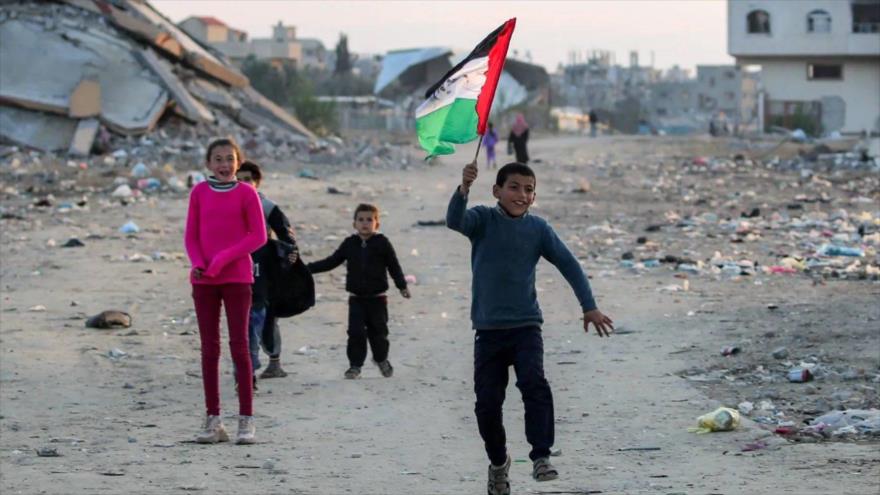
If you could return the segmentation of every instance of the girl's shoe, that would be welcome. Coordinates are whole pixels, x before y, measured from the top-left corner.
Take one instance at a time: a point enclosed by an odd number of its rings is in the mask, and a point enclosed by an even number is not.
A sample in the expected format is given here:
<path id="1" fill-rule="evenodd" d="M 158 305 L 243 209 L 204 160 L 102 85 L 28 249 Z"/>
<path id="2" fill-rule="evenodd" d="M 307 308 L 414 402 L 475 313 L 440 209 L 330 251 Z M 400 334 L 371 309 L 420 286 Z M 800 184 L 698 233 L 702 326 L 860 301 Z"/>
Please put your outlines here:
<path id="1" fill-rule="evenodd" d="M 229 437 L 220 417 L 216 415 L 208 415 L 202 430 L 196 438 L 196 443 L 211 444 L 228 441 Z"/>
<path id="2" fill-rule="evenodd" d="M 352 366 L 347 370 L 345 371 L 344 376 L 347 379 L 356 379 L 360 377 L 361 371 L 361 367 Z"/>
<path id="3" fill-rule="evenodd" d="M 245 416 L 243 415 L 239 417 L 238 426 L 238 431 L 236 439 L 236 444 L 242 445 L 243 444 L 255 444 L 255 424 L 253 416 Z"/>

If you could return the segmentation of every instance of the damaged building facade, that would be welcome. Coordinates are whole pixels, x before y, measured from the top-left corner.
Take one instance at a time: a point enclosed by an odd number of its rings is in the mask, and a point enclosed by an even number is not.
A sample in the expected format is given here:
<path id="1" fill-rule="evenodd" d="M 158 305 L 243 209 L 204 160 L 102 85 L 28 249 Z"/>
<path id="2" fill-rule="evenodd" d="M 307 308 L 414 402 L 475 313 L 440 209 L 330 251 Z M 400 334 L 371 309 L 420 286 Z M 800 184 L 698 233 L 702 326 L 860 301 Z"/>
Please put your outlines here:
<path id="1" fill-rule="evenodd" d="M 185 122 L 208 136 L 234 133 L 239 130 L 263 129 L 289 141 L 308 142 L 317 137 L 294 117 L 255 91 L 245 76 L 218 54 L 189 36 L 145 1 L 70 0 L 62 2 L 2 2 L 3 8 L 0 12 L 0 55 L 4 68 L 0 73 L 0 140 L 41 151 L 66 152 L 72 155 L 88 155 L 100 130 L 123 136 L 139 136 L 150 133 L 167 117 Z"/>
<path id="2" fill-rule="evenodd" d="M 762 76 L 761 109 L 762 129 L 776 126 L 804 129 L 808 134 L 821 135 L 837 132 L 844 134 L 868 133 L 880 136 L 880 0 L 814 0 L 788 3 L 769 0 L 729 1 L 728 6 L 728 52 L 735 57 L 738 66 L 760 66 Z"/>

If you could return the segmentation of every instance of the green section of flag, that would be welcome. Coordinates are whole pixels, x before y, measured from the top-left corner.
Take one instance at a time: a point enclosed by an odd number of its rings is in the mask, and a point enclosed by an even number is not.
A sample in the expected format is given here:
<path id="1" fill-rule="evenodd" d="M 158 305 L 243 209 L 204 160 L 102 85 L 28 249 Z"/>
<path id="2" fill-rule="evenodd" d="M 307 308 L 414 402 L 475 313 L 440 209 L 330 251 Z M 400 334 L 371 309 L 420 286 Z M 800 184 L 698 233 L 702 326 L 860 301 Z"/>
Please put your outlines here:
<path id="1" fill-rule="evenodd" d="M 416 130 L 421 147 L 428 152 L 428 158 L 438 155 L 452 154 L 455 150 L 453 144 L 460 144 L 472 141 L 478 137 L 477 128 L 479 118 L 476 112 L 476 99 L 468 99 L 456 98 L 453 102 L 417 119 L 416 124 Z"/>

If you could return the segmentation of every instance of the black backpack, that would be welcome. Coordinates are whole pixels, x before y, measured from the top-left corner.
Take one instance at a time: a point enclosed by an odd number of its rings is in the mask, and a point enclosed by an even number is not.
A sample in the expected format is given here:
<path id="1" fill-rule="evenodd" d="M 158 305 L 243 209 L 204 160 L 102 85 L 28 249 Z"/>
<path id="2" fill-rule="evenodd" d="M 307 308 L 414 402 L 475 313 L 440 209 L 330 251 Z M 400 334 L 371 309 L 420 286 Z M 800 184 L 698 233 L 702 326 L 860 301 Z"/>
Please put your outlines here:
<path id="1" fill-rule="evenodd" d="M 267 242 L 272 245 L 274 256 L 270 256 L 273 265 L 265 272 L 269 278 L 268 291 L 268 301 L 274 316 L 281 318 L 291 317 L 302 313 L 315 305 L 314 279 L 301 258 L 291 265 L 287 256 L 294 250 L 292 245 L 278 240 L 272 239 Z"/>

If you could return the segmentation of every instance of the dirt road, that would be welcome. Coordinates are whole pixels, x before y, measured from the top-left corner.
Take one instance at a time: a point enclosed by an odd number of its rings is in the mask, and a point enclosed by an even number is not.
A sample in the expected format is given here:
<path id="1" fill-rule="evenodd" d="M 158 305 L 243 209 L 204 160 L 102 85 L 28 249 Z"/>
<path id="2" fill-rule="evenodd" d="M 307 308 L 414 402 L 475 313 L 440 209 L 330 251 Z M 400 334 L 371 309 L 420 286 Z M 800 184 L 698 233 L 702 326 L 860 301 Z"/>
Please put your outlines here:
<path id="1" fill-rule="evenodd" d="M 351 229 L 351 210 L 360 201 L 377 202 L 383 210 L 382 229 L 393 243 L 406 273 L 417 276 L 411 301 L 394 294 L 389 299 L 393 379 L 383 379 L 376 368 L 366 368 L 362 380 L 343 380 L 346 302 L 342 269 L 317 277 L 318 306 L 298 318 L 282 321 L 286 378 L 261 381 L 255 401 L 259 444 L 202 446 L 187 442 L 199 429 L 203 411 L 198 344 L 181 238 L 187 198 L 165 196 L 124 208 L 108 203 L 64 216 L 44 214 L 28 221 L 5 221 L 2 236 L 2 329 L 0 333 L 0 491 L 6 494 L 139 493 L 452 494 L 485 493 L 486 462 L 473 414 L 468 240 L 444 227 L 416 227 L 417 220 L 442 220 L 448 199 L 460 178 L 461 160 L 447 158 L 438 164 L 397 172 L 349 171 L 322 181 L 303 180 L 281 170 L 268 179 L 265 190 L 293 218 L 307 260 L 326 256 Z M 531 480 L 519 395 L 511 383 L 505 408 L 514 493 L 690 494 L 876 494 L 880 475 L 877 443 L 790 444 L 746 419 L 737 432 L 699 435 L 687 432 L 695 417 L 720 406 L 712 392 L 678 375 L 727 344 L 731 332 L 761 348 L 765 327 L 794 328 L 840 303 L 855 308 L 834 318 L 840 327 L 862 328 L 868 351 L 880 348 L 876 283 L 837 282 L 814 286 L 807 277 L 764 278 L 761 285 L 692 278 L 687 292 L 660 292 L 659 287 L 682 282 L 669 274 L 634 276 L 615 269 L 618 256 L 592 257 L 604 244 L 579 228 L 625 215 L 646 215 L 652 200 L 589 163 L 622 149 L 635 156 L 656 150 L 649 142 L 603 139 L 591 141 L 558 138 L 534 141 L 539 198 L 534 213 L 547 217 L 584 263 L 599 303 L 622 330 L 607 340 L 582 333 L 577 302 L 561 275 L 543 260 L 538 269 L 538 291 L 545 317 L 545 367 L 555 395 L 559 481 L 539 484 Z M 84 317 L 112 307 L 131 312 L 135 322 L 129 330 L 84 329 Z M 230 361 L 224 348 L 222 397 L 227 426 L 234 428 L 235 401 Z M 471 204 L 490 203 L 491 174 L 484 169 L 472 191 Z M 593 193 L 573 197 L 566 186 L 582 177 L 590 178 Z M 769 322 L 763 312 L 768 300 L 779 303 L 787 318 Z M 133 238 L 117 234 L 117 227 L 131 218 L 143 229 Z M 85 241 L 86 248 L 47 247 L 50 238 L 60 245 L 71 236 Z M 156 261 L 128 262 L 132 255 L 158 252 L 166 253 Z M 755 452 L 741 452 L 744 445 L 761 438 L 769 445 Z M 55 448 L 60 457 L 38 457 L 34 449 Z M 326 194 L 328 184 L 351 195 Z M 464 146 L 456 157 L 472 156 L 473 148 Z M 109 358 L 111 349 L 123 350 L 125 356 Z"/>

